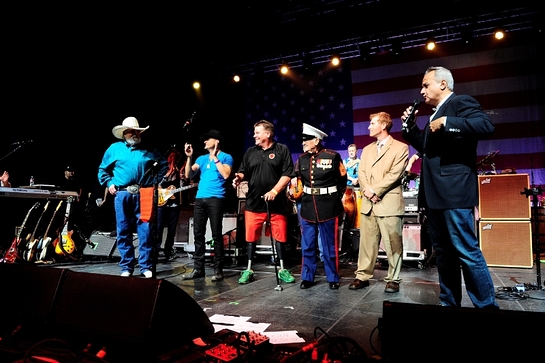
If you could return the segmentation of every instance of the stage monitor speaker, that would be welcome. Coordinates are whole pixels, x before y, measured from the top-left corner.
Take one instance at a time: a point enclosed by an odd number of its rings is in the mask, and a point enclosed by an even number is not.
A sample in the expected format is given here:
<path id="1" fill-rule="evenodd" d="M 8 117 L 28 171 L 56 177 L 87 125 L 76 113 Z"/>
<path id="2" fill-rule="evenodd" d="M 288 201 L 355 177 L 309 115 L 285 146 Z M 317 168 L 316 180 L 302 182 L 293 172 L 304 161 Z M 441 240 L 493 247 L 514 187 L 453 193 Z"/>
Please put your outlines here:
<path id="1" fill-rule="evenodd" d="M 500 219 L 515 220 L 530 219 L 530 199 L 520 192 L 525 192 L 525 188 L 529 188 L 529 179 L 528 174 L 506 174 L 502 175 L 478 175 L 479 189 L 479 219 Z"/>
<path id="2" fill-rule="evenodd" d="M 508 267 L 529 268 L 533 268 L 532 240 L 531 225 L 530 221 L 526 222 L 522 221 L 485 221 L 481 220 L 479 223 L 479 239 L 480 247 L 487 262 L 488 266 Z"/>
<path id="3" fill-rule="evenodd" d="M 543 335 L 536 332 L 545 324 L 545 312 L 538 312 L 445 307 L 437 305 L 426 305 L 383 301 L 383 316 L 379 320 L 379 329 L 382 351 L 382 361 L 388 363 L 413 361 L 418 362 L 439 362 L 444 361 L 461 362 L 465 361 L 480 362 L 510 361 L 515 362 L 529 362 L 541 360 L 543 353 L 540 348 L 543 344 Z"/>
<path id="4" fill-rule="evenodd" d="M 214 329 L 206 314 L 194 299 L 178 287 L 165 280 L 83 273 L 54 267 L 12 264 L 0 264 L 0 282 L 4 292 L 0 300 L 3 316 L 0 320 L 0 334 L 11 334 L 19 326 L 27 339 L 37 341 L 54 338 L 65 340 L 69 345 L 85 347 L 89 342 L 96 349 L 105 346 L 112 361 L 151 361 L 153 357 L 191 343 L 197 337 L 205 337 L 213 333 Z"/>
<path id="5" fill-rule="evenodd" d="M 2 329 L 20 325 L 26 329 L 29 324 L 40 328 L 45 324 L 51 320 L 54 299 L 60 287 L 62 274 L 65 274 L 65 270 L 43 266 L 39 266 L 32 264 L 12 264 L 0 263 L 0 285 L 3 292 L 0 301 L 0 308 L 3 313 L 0 322 Z"/>
<path id="6" fill-rule="evenodd" d="M 131 278 L 109 275 L 92 274 L 68 271 L 58 298 L 56 300 L 54 321 L 57 328 L 64 332 L 69 332 L 105 340 L 112 345 L 133 345 L 139 349 L 150 348 L 153 352 L 164 351 L 183 345 L 198 337 L 204 337 L 214 332 L 214 328 L 203 310 L 194 299 L 178 287 L 165 280 L 157 279 Z M 180 313 L 180 307 L 185 311 Z"/>

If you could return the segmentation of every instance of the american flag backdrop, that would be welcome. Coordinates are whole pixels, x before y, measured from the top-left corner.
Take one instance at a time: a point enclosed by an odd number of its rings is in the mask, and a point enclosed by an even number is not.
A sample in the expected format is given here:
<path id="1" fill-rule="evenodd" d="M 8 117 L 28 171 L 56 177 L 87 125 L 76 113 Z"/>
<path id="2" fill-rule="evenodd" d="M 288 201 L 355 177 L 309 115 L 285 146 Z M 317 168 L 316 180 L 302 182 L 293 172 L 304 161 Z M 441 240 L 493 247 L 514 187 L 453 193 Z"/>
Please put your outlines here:
<path id="1" fill-rule="evenodd" d="M 247 83 L 246 92 L 246 128 L 245 147 L 254 146 L 253 131 L 253 125 L 262 118 L 275 124 L 275 140 L 288 146 L 295 161 L 302 150 L 302 124 L 307 123 L 329 134 L 324 140 L 325 147 L 337 150 L 345 150 L 352 141 L 354 137 L 350 62 L 344 62 L 339 68 L 327 64 L 317 65 L 308 69 L 298 68 L 290 70 L 287 75 L 283 75 L 278 72 L 271 72 L 255 76 Z"/>
<path id="2" fill-rule="evenodd" d="M 497 173 L 513 169 L 519 174 L 528 174 L 532 185 L 545 185 L 545 103 L 544 42 L 521 44 L 515 42 L 501 46 L 484 40 L 470 49 L 456 42 L 439 44 L 440 50 L 432 56 L 420 49 L 406 50 L 402 57 L 395 59 L 390 55 L 378 56 L 374 64 L 363 64 L 354 58 L 352 62 L 353 118 L 355 143 L 360 148 L 373 141 L 368 135 L 369 115 L 379 111 L 387 111 L 394 119 L 392 136 L 401 141 L 401 113 L 417 99 L 423 100 L 419 93 L 424 73 L 429 66 L 444 66 L 452 71 L 454 79 L 454 93 L 459 94 L 469 94 L 477 99 L 495 126 L 495 133 L 490 139 L 479 141 L 476 164 L 490 153 L 498 152 L 492 160 Z M 421 103 L 416 123 L 422 128 L 427 122 L 432 113 L 431 106 Z M 490 173 L 494 170 L 491 165 L 485 165 L 481 172 Z M 413 166 L 413 172 L 420 172 L 420 161 Z M 410 155 L 414 154 L 415 150 L 411 146 Z"/>
<path id="3" fill-rule="evenodd" d="M 508 42 L 499 45 L 483 39 L 471 47 L 464 46 L 456 42 L 439 44 L 439 50 L 431 55 L 420 48 L 405 49 L 402 57 L 395 57 L 388 53 L 375 55 L 370 62 L 362 63 L 356 58 L 343 60 L 339 69 L 324 64 L 312 70 L 293 69 L 289 75 L 283 76 L 278 72 L 267 73 L 258 81 L 254 79 L 247 83 L 246 94 L 246 148 L 253 145 L 253 124 L 260 119 L 265 119 L 274 123 L 277 141 L 287 144 L 296 160 L 301 150 L 301 123 L 306 122 L 328 133 L 325 143 L 326 147 L 337 150 L 345 159 L 348 145 L 353 142 L 358 146 L 358 155 L 362 148 L 373 141 L 368 135 L 369 115 L 381 111 L 388 112 L 394 120 L 392 132 L 393 137 L 402 141 L 400 115 L 416 99 L 422 100 L 420 93 L 422 77 L 429 66 L 442 65 L 452 70 L 455 82 L 454 93 L 474 96 L 489 115 L 496 128 L 494 135 L 490 139 L 479 141 L 476 164 L 490 153 L 498 152 L 492 160 L 497 173 L 513 168 L 519 174 L 528 174 L 532 185 L 545 185 L 545 69 L 544 42 Z M 432 112 L 431 107 L 421 103 L 417 120 L 419 127 L 424 127 Z M 412 170 L 418 173 L 421 167 L 418 160 Z M 485 165 L 483 172 L 492 172 L 492 165 Z M 410 155 L 416 152 L 411 146 Z"/>

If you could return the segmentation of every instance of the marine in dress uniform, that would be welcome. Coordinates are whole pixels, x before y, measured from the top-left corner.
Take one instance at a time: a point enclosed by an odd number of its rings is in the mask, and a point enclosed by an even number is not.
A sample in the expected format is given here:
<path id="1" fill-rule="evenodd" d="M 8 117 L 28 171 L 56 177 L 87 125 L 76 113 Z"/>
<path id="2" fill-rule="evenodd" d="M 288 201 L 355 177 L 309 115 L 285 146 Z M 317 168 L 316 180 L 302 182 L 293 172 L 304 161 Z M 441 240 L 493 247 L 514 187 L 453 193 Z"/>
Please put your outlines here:
<path id="1" fill-rule="evenodd" d="M 344 208 L 341 200 L 347 185 L 347 177 L 346 170 L 341 157 L 336 151 L 324 148 L 322 144 L 322 139 L 328 135 L 313 126 L 303 123 L 303 153 L 296 162 L 295 170 L 303 185 L 303 193 L 301 197 L 301 209 L 300 213 L 302 234 L 301 243 L 303 259 L 302 270 L 302 281 L 300 287 L 304 289 L 311 287 L 314 283 L 317 266 L 317 259 L 316 254 L 319 232 L 322 245 L 323 260 L 325 272 L 330 289 L 338 289 L 340 280 L 338 272 L 338 249 L 339 243 L 338 236 L 339 218 L 344 214 Z"/>

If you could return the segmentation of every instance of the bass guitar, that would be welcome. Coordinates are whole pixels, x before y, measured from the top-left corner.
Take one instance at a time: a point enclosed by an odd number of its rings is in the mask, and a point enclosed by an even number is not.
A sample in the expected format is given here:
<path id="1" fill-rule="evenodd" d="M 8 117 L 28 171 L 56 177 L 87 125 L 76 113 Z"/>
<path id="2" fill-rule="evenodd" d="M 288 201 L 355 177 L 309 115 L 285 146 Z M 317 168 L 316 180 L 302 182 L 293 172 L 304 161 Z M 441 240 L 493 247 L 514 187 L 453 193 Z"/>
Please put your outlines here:
<path id="1" fill-rule="evenodd" d="M 170 198 L 175 198 L 174 194 L 175 194 L 182 191 L 193 188 L 198 186 L 198 182 L 190 185 L 181 187 L 180 188 L 176 188 L 172 185 L 167 188 L 158 188 L 158 206 L 162 206 L 165 205 Z"/>
<path id="2" fill-rule="evenodd" d="M 60 235 L 60 236 L 56 238 L 53 244 L 55 247 L 55 254 L 62 256 L 70 256 L 75 250 L 75 244 L 72 238 L 73 231 L 68 231 L 68 224 L 70 213 L 71 204 L 75 197 L 69 197 L 67 202 L 67 206 L 65 214 L 65 220 L 63 230 Z"/>
<path id="3" fill-rule="evenodd" d="M 37 222 L 34 230 L 32 234 L 28 240 L 26 250 L 23 257 L 26 261 L 31 261 L 34 257 L 34 252 L 36 249 L 36 244 L 39 242 L 37 238 L 35 238 L 35 235 L 42 218 L 46 211 L 50 202 L 49 200 L 48 200 L 44 207 L 44 208 Z"/>
<path id="4" fill-rule="evenodd" d="M 63 202 L 61 199 L 58 204 L 54 212 L 50 222 L 39 244 L 40 252 L 36 260 L 39 261 L 43 261 L 45 258 L 47 254 L 51 240 L 52 239 L 48 236 L 50 228 L 60 207 Z M 36 253 L 33 250 L 32 254 Z"/>
<path id="5" fill-rule="evenodd" d="M 38 201 L 28 211 L 24 220 L 21 226 L 18 231 L 17 235 L 12 243 L 12 244 L 6 253 L 3 260 L 4 263 L 12 263 L 23 260 L 22 255 L 18 252 L 20 252 L 20 247 L 21 235 L 25 227 L 27 221 L 30 215 L 33 210 L 38 208 L 40 204 Z"/>

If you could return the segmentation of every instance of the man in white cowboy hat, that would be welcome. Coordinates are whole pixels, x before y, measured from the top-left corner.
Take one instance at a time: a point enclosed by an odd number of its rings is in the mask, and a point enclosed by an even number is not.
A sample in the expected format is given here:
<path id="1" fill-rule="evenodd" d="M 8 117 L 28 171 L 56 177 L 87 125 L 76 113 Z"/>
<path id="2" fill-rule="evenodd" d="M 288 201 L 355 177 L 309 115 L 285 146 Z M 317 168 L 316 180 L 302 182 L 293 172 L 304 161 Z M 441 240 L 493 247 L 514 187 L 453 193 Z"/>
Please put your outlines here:
<path id="1" fill-rule="evenodd" d="M 207 153 L 198 157 L 192 165 L 191 163 L 193 152 L 192 144 L 185 143 L 185 152 L 187 159 L 185 166 L 185 177 L 190 179 L 200 174 L 200 179 L 194 203 L 194 240 L 195 245 L 194 262 L 194 268 L 191 273 L 183 275 L 183 279 L 193 279 L 205 276 L 205 255 L 206 251 L 205 238 L 207 221 L 209 220 L 212 237 L 214 244 L 214 274 L 210 280 L 215 281 L 220 281 L 224 279 L 223 270 L 224 257 L 223 238 L 223 216 L 226 193 L 226 182 L 230 175 L 234 161 L 231 155 L 221 150 L 221 143 L 225 140 L 218 130 L 213 129 L 201 136 Z"/>
<path id="2" fill-rule="evenodd" d="M 135 256 L 135 248 L 133 244 L 133 230 L 138 233 L 138 262 L 141 274 L 147 278 L 153 277 L 153 245 L 148 218 L 142 217 L 142 201 L 147 198 L 141 198 L 140 189 L 153 186 L 155 176 L 159 181 L 166 174 L 168 167 L 166 159 L 155 149 L 146 147 L 142 142 L 141 133 L 150 127 L 141 128 L 136 117 L 127 117 L 121 124 L 112 129 L 113 136 L 121 140 L 110 145 L 104 155 L 98 170 L 98 177 L 100 184 L 106 186 L 110 194 L 114 196 L 114 204 L 116 220 L 117 240 L 117 247 L 121 257 L 119 264 L 121 268 L 121 276 L 131 277 L 137 262 Z M 152 167 L 157 167 L 154 173 Z M 156 160 L 160 161 L 154 166 Z"/>
<path id="3" fill-rule="evenodd" d="M 341 200 L 347 185 L 347 173 L 340 154 L 333 150 L 324 148 L 322 141 L 327 134 L 313 126 L 303 123 L 302 137 L 303 153 L 295 163 L 295 172 L 301 180 L 303 187 L 303 193 L 301 197 L 300 224 L 302 232 L 301 245 L 303 260 L 300 289 L 307 289 L 313 286 L 317 267 L 318 233 L 321 239 L 324 268 L 330 289 L 335 290 L 340 288 L 340 277 L 338 271 L 338 248 L 339 244 L 337 230 L 339 219 L 344 214 L 344 208 Z"/>

